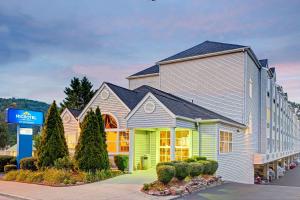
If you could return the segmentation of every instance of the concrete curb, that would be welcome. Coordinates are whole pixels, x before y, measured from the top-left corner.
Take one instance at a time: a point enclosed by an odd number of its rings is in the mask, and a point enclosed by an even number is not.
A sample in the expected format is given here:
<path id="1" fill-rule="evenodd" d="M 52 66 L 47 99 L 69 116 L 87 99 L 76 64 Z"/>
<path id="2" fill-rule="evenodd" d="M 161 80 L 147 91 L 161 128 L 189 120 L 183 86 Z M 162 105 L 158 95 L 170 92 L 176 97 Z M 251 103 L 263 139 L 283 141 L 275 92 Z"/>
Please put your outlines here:
<path id="1" fill-rule="evenodd" d="M 34 199 L 25 197 L 16 195 L 14 195 L 6 193 L 0 192 L 0 198 L 2 196 L 18 200 L 36 200 Z"/>

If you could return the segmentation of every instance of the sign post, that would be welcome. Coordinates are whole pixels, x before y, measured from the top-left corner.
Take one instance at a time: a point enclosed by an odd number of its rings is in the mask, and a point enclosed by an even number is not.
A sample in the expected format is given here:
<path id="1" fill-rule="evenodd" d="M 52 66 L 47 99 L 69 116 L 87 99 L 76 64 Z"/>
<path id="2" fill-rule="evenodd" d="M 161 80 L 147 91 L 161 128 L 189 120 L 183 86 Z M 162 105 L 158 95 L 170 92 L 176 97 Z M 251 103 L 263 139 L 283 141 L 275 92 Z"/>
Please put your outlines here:
<path id="1" fill-rule="evenodd" d="M 32 130 L 33 125 L 43 126 L 44 117 L 42 112 L 23 110 L 12 108 L 8 108 L 6 112 L 6 122 L 8 123 L 17 124 L 17 159 L 18 169 L 20 166 L 20 160 L 23 158 L 32 156 L 32 142 L 33 128 Z"/>

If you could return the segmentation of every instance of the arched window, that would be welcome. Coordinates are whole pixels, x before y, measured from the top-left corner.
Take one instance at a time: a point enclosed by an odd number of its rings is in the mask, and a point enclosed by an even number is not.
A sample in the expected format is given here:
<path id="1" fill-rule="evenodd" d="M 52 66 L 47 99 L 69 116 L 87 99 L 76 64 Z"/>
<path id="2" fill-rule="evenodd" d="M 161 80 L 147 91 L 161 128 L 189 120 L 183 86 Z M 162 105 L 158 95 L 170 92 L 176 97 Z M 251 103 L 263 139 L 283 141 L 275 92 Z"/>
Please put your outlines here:
<path id="1" fill-rule="evenodd" d="M 104 122 L 105 128 L 106 129 L 111 129 L 118 128 L 117 124 L 117 120 L 116 122 L 115 118 L 108 114 L 103 114 L 102 117 Z"/>
<path id="2" fill-rule="evenodd" d="M 112 154 L 125 152 L 125 153 L 129 151 L 129 132 L 125 129 L 119 129 L 117 121 L 117 119 L 113 116 L 109 114 L 103 114 L 102 116 L 104 123 L 105 128 L 106 136 L 107 147 L 108 153 L 112 153 Z"/>

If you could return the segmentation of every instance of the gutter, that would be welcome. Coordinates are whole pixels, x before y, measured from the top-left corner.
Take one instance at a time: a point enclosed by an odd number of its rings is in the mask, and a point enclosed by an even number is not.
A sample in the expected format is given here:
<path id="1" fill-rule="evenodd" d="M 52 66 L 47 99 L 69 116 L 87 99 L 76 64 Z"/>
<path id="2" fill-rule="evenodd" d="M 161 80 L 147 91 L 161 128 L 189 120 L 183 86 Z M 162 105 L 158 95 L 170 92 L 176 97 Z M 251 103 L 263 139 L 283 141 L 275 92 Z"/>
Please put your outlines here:
<path id="1" fill-rule="evenodd" d="M 158 73 L 152 73 L 150 74 L 140 75 L 134 76 L 130 76 L 125 79 L 133 79 L 145 77 L 157 76 L 160 74 Z"/>
<path id="2" fill-rule="evenodd" d="M 200 119 L 196 119 L 199 124 L 202 123 L 214 123 L 219 122 L 230 125 L 236 126 L 236 127 L 244 129 L 248 127 L 247 126 L 240 124 L 234 123 L 219 119 L 213 119 L 205 120 L 201 120 L 201 117 Z"/>

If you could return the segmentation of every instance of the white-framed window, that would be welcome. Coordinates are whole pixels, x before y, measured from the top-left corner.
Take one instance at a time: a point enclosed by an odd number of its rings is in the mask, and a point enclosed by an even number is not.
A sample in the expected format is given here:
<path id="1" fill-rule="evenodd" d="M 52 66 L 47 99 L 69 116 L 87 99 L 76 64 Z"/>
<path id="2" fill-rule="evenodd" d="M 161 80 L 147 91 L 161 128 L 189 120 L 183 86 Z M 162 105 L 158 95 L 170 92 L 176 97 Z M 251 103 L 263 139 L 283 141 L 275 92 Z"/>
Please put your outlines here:
<path id="1" fill-rule="evenodd" d="M 219 133 L 219 152 L 220 154 L 232 152 L 232 132 L 226 131 L 221 130 Z"/>

